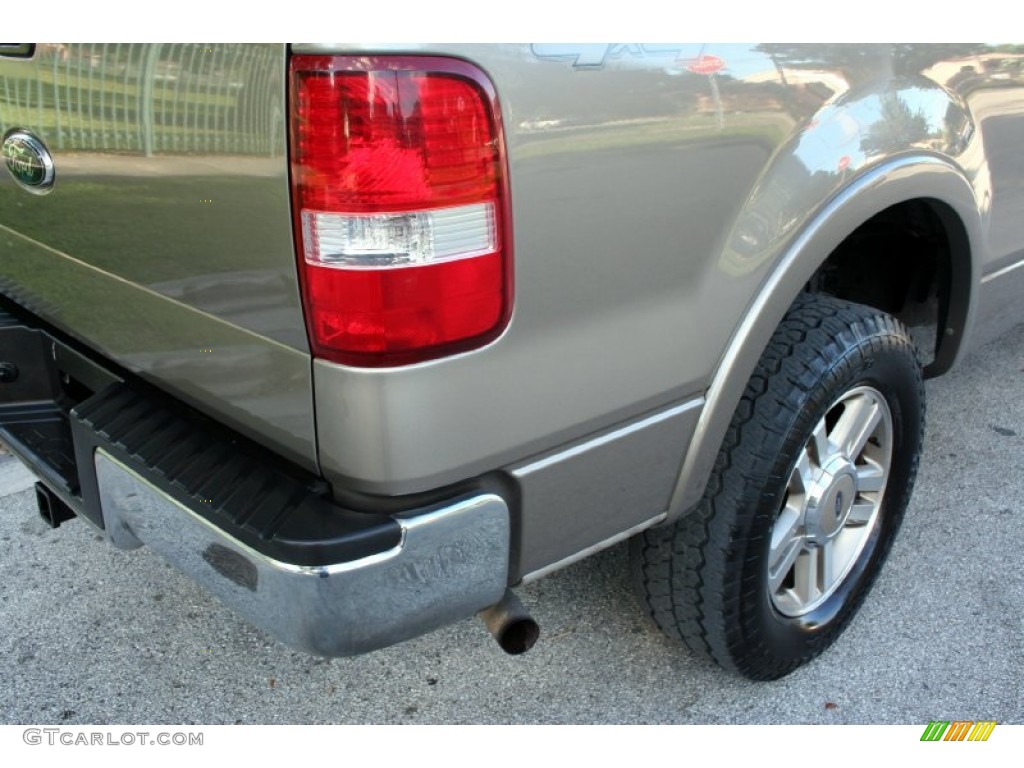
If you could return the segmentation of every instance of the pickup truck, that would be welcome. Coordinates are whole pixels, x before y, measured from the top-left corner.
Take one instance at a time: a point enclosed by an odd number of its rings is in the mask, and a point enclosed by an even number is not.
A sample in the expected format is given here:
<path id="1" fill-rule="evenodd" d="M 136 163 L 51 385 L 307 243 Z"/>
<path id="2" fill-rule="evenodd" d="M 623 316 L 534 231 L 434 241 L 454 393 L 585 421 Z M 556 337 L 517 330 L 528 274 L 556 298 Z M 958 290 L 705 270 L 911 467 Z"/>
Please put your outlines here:
<path id="1" fill-rule="evenodd" d="M 968 349 L 1024 320 L 1024 45 L 543 44 L 453 45 L 77 44 L 0 44 L 0 441 L 38 475 L 39 511 L 51 526 L 79 516 L 121 549 L 148 545 L 258 626 L 295 648 L 330 657 L 372 651 L 480 612 L 506 651 L 523 652 L 537 639 L 537 626 L 510 590 L 628 538 L 639 601 L 661 630 L 729 670 L 756 680 L 780 678 L 823 652 L 850 622 L 882 567 L 912 493 L 925 423 L 923 379 L 946 373 Z"/>

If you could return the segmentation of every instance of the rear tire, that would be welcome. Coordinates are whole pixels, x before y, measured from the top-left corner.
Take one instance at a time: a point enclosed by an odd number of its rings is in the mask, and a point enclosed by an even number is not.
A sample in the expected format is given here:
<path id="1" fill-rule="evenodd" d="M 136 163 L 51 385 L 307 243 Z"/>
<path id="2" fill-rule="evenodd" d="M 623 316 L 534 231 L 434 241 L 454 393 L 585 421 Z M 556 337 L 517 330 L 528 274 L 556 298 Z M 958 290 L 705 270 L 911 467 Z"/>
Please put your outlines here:
<path id="1" fill-rule="evenodd" d="M 726 668 L 756 680 L 778 679 L 819 655 L 838 637 L 858 608 L 883 564 L 910 498 L 918 464 L 924 425 L 924 395 L 921 367 L 908 332 L 897 320 L 878 310 L 820 295 L 805 294 L 797 299 L 774 334 L 746 388 L 728 430 L 703 498 L 696 508 L 673 525 L 647 531 L 634 539 L 630 549 L 636 583 L 652 618 L 665 633 Z"/>

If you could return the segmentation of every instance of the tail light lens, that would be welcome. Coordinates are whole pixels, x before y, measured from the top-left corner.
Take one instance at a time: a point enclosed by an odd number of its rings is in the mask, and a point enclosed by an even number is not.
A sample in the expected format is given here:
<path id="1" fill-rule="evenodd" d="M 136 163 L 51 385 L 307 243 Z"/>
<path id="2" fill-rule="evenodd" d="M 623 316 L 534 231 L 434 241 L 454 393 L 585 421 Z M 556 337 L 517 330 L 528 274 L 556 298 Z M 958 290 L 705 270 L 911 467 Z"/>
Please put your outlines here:
<path id="1" fill-rule="evenodd" d="M 431 57 L 350 57 L 294 56 L 290 62 L 292 195 L 304 307 L 313 354 L 349 365 L 380 366 L 408 364 L 472 349 L 495 339 L 506 326 L 511 312 L 511 254 L 506 168 L 498 107 L 492 86 L 481 71 L 465 62 Z"/>

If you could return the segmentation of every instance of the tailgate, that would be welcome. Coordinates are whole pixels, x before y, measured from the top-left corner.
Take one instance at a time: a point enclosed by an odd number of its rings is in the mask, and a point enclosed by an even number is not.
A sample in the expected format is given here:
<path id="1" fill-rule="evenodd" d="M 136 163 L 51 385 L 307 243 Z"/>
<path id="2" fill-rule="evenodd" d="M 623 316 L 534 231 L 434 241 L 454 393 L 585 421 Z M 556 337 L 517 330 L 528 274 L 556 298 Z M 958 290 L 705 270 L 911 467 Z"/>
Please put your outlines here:
<path id="1" fill-rule="evenodd" d="M 34 48 L 0 49 L 0 134 L 19 130 L 37 138 L 51 157 L 56 180 L 48 194 L 33 194 L 6 169 L 0 170 L 0 296 L 46 322 L 49 326 L 310 469 L 316 468 L 310 363 L 294 265 L 286 156 L 285 47 L 280 45 L 122 44 L 37 44 Z"/>

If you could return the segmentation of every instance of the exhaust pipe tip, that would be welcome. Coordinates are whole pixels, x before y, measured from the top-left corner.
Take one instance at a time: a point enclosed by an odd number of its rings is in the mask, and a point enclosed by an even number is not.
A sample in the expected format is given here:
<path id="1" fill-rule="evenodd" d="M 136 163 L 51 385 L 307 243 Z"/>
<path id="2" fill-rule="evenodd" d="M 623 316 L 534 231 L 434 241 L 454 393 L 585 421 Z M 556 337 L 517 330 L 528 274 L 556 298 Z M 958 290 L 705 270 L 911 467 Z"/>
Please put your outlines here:
<path id="1" fill-rule="evenodd" d="M 500 646 L 507 654 L 516 655 L 524 653 L 532 648 L 539 637 L 540 631 L 539 625 L 531 617 L 510 623 L 496 639 Z"/>
<path id="2" fill-rule="evenodd" d="M 540 630 L 539 626 L 511 590 L 507 590 L 500 602 L 480 612 L 480 617 L 501 648 L 510 655 L 522 654 L 531 649 L 539 638 Z"/>

